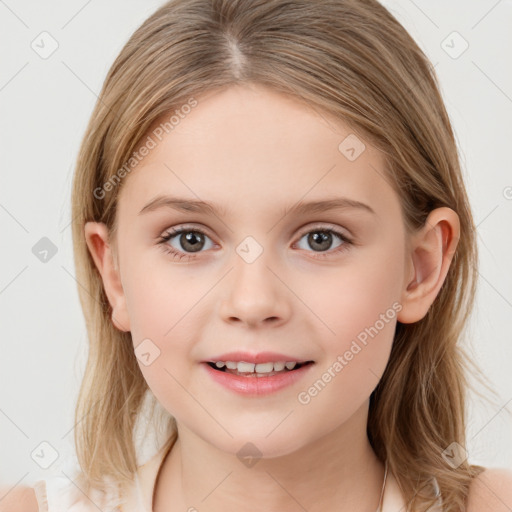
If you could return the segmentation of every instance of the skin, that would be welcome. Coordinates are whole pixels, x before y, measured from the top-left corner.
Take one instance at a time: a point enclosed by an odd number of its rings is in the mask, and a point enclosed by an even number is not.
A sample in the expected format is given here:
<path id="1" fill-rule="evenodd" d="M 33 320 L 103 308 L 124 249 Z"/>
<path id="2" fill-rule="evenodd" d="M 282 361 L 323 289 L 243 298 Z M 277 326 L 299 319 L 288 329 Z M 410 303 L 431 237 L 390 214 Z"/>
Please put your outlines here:
<path id="1" fill-rule="evenodd" d="M 398 197 L 384 176 L 384 156 L 369 144 L 355 161 L 348 160 L 337 148 L 351 131 L 344 125 L 291 98 L 256 85 L 238 85 L 197 98 L 198 104 L 123 181 L 118 204 L 119 231 L 112 241 L 104 224 L 90 222 L 84 227 L 87 244 L 102 277 L 117 329 L 131 332 L 134 349 L 148 337 L 161 353 L 150 365 L 138 364 L 155 397 L 178 421 L 178 440 L 163 464 L 156 486 L 154 511 L 161 512 L 172 506 L 184 511 L 190 507 L 213 512 L 228 510 L 341 511 L 376 510 L 385 469 L 373 452 L 366 434 L 369 398 L 387 366 L 397 320 L 406 324 L 423 318 L 443 285 L 459 236 L 459 218 L 449 207 L 432 210 L 423 229 L 410 234 L 406 231 Z M 294 354 L 298 360 L 315 360 L 306 377 L 289 387 L 268 396 L 253 397 L 239 396 L 213 382 L 199 362 L 218 354 L 239 349 L 255 352 L 267 350 Z M 298 393 L 308 389 L 350 346 L 357 335 L 373 324 L 396 302 L 402 308 L 307 405 L 297 402 Z M 162 192 L 207 201 L 227 208 L 223 216 L 179 212 L 166 208 L 139 215 L 140 209 Z M 355 208 L 300 216 L 282 211 L 298 202 L 328 198 L 344 196 L 370 205 L 376 215 Z M 207 235 L 199 252 L 187 251 L 179 234 L 165 244 L 196 258 L 174 260 L 157 240 L 170 229 L 185 225 L 188 229 L 203 228 Z M 308 241 L 307 234 L 331 227 L 355 242 L 336 254 L 341 242 L 335 235 L 323 250 Z M 261 255 L 250 265 L 236 253 L 237 246 L 249 235 L 264 249 Z M 247 441 L 257 446 L 263 457 L 251 468 L 242 464 L 236 454 Z"/>

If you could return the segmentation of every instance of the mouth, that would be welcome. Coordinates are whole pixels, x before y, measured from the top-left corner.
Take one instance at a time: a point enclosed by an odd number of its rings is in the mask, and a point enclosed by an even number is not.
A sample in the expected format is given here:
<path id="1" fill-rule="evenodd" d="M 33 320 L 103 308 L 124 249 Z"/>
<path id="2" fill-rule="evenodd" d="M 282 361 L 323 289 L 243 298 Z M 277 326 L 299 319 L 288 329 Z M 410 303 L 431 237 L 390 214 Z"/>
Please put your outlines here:
<path id="1" fill-rule="evenodd" d="M 227 373 L 238 376 L 253 378 L 270 377 L 274 375 L 279 375 L 287 373 L 292 373 L 305 366 L 314 364 L 314 361 L 296 362 L 281 362 L 257 364 L 248 363 L 241 361 L 237 363 L 231 362 L 226 363 L 219 361 L 215 362 L 209 361 L 205 363 L 207 364 L 216 371 L 223 373 Z"/>

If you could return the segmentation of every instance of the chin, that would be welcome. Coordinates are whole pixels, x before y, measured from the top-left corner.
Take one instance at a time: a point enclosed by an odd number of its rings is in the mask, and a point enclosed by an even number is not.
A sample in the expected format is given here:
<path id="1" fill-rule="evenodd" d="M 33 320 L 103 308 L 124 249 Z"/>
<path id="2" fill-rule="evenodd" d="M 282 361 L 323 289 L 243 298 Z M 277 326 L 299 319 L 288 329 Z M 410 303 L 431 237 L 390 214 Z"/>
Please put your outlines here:
<path id="1" fill-rule="evenodd" d="M 228 429 L 233 438 L 223 435 L 221 439 L 208 436 L 205 441 L 215 446 L 220 450 L 238 457 L 242 461 L 246 459 L 270 459 L 288 455 L 302 448 L 304 444 L 297 436 L 297 430 L 289 431 L 285 429 L 278 433 L 277 432 L 268 433 L 272 430 L 252 428 L 248 430 L 236 432 Z"/>

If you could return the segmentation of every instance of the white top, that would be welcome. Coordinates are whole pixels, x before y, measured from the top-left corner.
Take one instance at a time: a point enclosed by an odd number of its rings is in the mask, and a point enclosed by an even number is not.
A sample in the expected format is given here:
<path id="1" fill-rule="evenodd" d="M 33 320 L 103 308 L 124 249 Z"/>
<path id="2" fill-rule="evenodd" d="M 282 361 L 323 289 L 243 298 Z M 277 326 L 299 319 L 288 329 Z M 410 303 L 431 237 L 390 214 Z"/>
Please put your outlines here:
<path id="1" fill-rule="evenodd" d="M 98 491 L 94 490 L 88 498 L 74 483 L 65 476 L 56 476 L 35 482 L 34 487 L 39 507 L 39 512 L 96 512 L 100 511 L 105 512 L 153 512 L 153 495 L 158 475 L 165 457 L 174 444 L 165 443 L 159 451 L 144 464 L 138 468 L 135 478 L 135 483 L 122 498 L 113 486 L 110 493 L 103 495 Z M 406 504 L 397 482 L 391 471 L 389 471 L 385 488 L 382 507 L 383 512 L 396 512 L 400 510 L 406 510 Z M 429 512 L 442 512 L 442 500 L 440 495 L 438 501 L 433 507 L 429 508 Z M 439 489 L 437 481 L 433 479 L 434 488 L 439 496 Z"/>
<path id="2" fill-rule="evenodd" d="M 87 497 L 80 489 L 79 472 L 77 471 L 69 478 L 65 476 L 55 476 L 37 481 L 33 486 L 39 507 L 39 512 L 96 512 L 100 511 L 105 512 L 152 512 L 153 493 L 158 474 L 164 459 L 173 444 L 165 443 L 147 462 L 138 468 L 135 477 L 135 484 L 121 497 L 116 487 L 112 486 L 109 492 L 104 494 L 94 488 Z"/>

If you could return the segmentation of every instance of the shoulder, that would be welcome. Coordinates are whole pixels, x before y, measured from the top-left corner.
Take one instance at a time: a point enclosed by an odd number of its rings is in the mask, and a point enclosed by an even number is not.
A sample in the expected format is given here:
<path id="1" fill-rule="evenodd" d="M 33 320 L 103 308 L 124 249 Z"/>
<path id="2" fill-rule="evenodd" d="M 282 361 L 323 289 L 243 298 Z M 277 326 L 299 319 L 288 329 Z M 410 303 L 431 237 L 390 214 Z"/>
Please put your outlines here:
<path id="1" fill-rule="evenodd" d="M 501 468 L 485 468 L 484 471 L 474 478 L 470 486 L 467 502 L 466 512 L 510 512 L 512 509 L 512 470 Z"/>
<path id="2" fill-rule="evenodd" d="M 34 488 L 29 487 L 18 487 L 11 489 L 8 487 L 2 486 L 0 489 L 0 512 L 39 512 L 39 508 Z"/>

